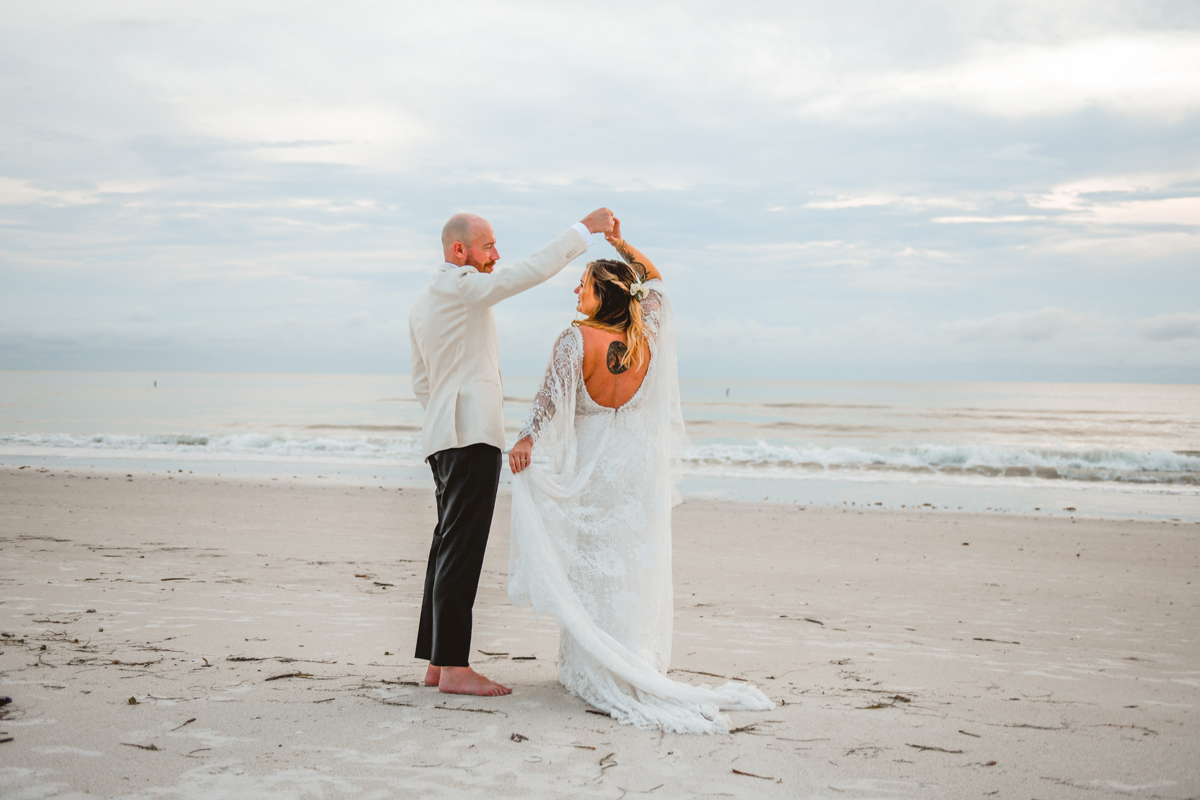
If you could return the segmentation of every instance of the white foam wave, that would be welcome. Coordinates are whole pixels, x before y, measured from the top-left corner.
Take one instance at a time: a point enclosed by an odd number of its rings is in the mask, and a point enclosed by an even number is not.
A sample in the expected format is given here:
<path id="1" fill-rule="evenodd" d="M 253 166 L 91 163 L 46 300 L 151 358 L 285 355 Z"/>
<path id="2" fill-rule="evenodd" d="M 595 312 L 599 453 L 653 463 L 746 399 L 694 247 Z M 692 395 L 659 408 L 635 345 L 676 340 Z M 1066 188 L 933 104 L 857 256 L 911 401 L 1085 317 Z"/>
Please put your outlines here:
<path id="1" fill-rule="evenodd" d="M 1170 451 L 1144 452 L 1117 450 L 1043 450 L 974 445 L 922 445 L 910 447 L 798 446 L 759 441 L 699 445 L 684 454 L 685 467 L 691 474 L 721 474 L 748 477 L 811 477 L 823 473 L 879 479 L 926 476 L 935 480 L 966 476 L 1013 479 L 1200 485 L 1200 456 Z M 0 434 L 0 448 L 30 450 L 48 449 L 149 455 L 165 454 L 184 459 L 212 459 L 294 461 L 382 462 L 416 465 L 422 462 L 420 437 L 414 435 L 358 438 L 312 437 L 249 432 L 232 434 L 126 435 Z"/>
<path id="2" fill-rule="evenodd" d="M 64 448 L 107 451 L 172 453 L 183 457 L 219 455 L 237 457 L 297 458 L 332 457 L 343 459 L 421 461 L 421 438 L 414 436 L 343 439 L 328 437 L 310 438 L 251 433 L 224 435 L 204 435 L 192 434 L 139 436 L 135 435 L 103 434 L 84 436 L 61 434 L 0 434 L 0 447 Z"/>
<path id="3" fill-rule="evenodd" d="M 1200 456 L 1170 451 L 1142 452 L 1115 450 L 1037 450 L 974 445 L 927 445 L 873 449 L 848 446 L 830 447 L 781 445 L 760 441 L 754 444 L 713 444 L 694 447 L 685 454 L 685 462 L 692 467 L 716 466 L 811 470 L 858 470 L 929 471 L 946 474 L 973 473 L 1073 480 L 1117 480 L 1195 483 L 1200 482 Z"/>

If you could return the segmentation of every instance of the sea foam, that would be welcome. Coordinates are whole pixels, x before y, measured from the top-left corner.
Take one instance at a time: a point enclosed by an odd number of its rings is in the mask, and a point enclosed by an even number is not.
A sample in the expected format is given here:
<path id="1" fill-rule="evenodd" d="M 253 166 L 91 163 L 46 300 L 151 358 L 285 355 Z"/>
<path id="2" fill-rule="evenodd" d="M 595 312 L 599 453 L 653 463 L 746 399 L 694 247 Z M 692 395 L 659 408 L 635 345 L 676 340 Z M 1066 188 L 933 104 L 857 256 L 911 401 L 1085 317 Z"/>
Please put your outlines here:
<path id="1" fill-rule="evenodd" d="M 685 454 L 685 463 L 698 467 L 713 466 L 833 471 L 921 471 L 950 475 L 968 473 L 996 476 L 1031 477 L 1050 479 L 1151 482 L 1200 484 L 1200 456 L 1170 451 L 1141 452 L 1110 449 L 1066 450 L 1015 448 L 981 445 L 950 445 L 930 444 L 905 447 L 864 448 L 851 446 L 795 446 L 758 441 L 754 444 L 711 444 L 694 447 Z"/>
<path id="2" fill-rule="evenodd" d="M 810 477 L 817 473 L 885 477 L 921 474 L 946 477 L 968 475 L 1004 478 L 1200 485 L 1200 455 L 1170 451 L 1141 452 L 1110 449 L 1077 450 L 1016 448 L 995 446 L 926 444 L 906 447 L 800 446 L 760 441 L 753 443 L 713 443 L 696 445 L 683 454 L 684 470 L 694 474 L 756 475 L 768 470 L 774 477 Z M 164 453 L 176 457 L 318 461 L 332 459 L 414 465 L 422 463 L 421 439 L 414 435 L 390 437 L 309 437 L 250 432 L 230 434 L 124 435 L 0 434 L 0 447 L 95 450 L 110 453 Z"/>
<path id="3" fill-rule="evenodd" d="M 415 436 L 350 438 L 302 437 L 256 433 L 215 435 L 191 434 L 167 435 L 141 435 L 99 434 L 84 436 L 61 434 L 14 434 L 0 435 L 0 447 L 66 448 L 111 451 L 170 453 L 185 458 L 190 454 L 219 455 L 233 457 L 309 457 L 332 456 L 347 458 L 403 460 L 421 461 L 420 438 Z"/>

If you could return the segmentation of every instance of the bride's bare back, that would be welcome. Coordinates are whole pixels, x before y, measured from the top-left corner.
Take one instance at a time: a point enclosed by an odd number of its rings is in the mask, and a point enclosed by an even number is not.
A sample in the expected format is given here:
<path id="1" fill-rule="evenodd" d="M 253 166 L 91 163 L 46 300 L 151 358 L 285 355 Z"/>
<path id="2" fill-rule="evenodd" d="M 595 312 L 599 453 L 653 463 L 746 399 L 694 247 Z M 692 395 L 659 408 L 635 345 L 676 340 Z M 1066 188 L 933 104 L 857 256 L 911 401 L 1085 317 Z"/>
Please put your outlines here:
<path id="1" fill-rule="evenodd" d="M 620 360 L 627 350 L 627 341 L 625 335 L 580 325 L 584 346 L 582 370 L 586 388 L 591 398 L 599 405 L 610 408 L 619 408 L 632 399 L 642 384 L 652 359 L 647 357 L 641 367 L 635 370 L 621 367 Z"/>
<path id="2" fill-rule="evenodd" d="M 582 371 L 585 388 L 592 400 L 601 406 L 613 409 L 621 408 L 633 398 L 641 387 L 653 359 L 653 353 L 648 351 L 642 366 L 636 369 L 623 369 L 620 364 L 621 357 L 626 354 L 628 345 L 625 333 L 615 333 L 586 325 L 579 325 L 583 345 Z M 645 280 L 661 280 L 662 276 L 654 264 L 639 251 L 620 237 L 620 221 L 614 218 L 613 231 L 605 237 L 628 264 L 638 263 L 645 271 Z M 513 474 L 519 474 L 531 464 L 533 437 L 526 434 L 520 438 L 509 453 L 509 464 Z M 590 288 L 582 279 L 576 292 L 581 297 L 576 309 L 589 317 L 596 311 L 585 308 L 585 299 L 589 307 L 597 301 Z"/>
<path id="3" fill-rule="evenodd" d="M 653 354 L 648 352 L 640 368 L 636 369 L 621 368 L 620 359 L 627 351 L 627 339 L 625 333 L 615 333 L 584 325 L 580 325 L 584 346 L 582 370 L 586 388 L 591 398 L 599 405 L 610 408 L 619 408 L 634 397 L 646 376 Z M 638 262 L 645 270 L 646 280 L 662 280 L 661 274 L 651 261 L 638 250 L 621 239 L 619 220 L 615 220 L 613 233 L 606 237 L 628 263 Z"/>

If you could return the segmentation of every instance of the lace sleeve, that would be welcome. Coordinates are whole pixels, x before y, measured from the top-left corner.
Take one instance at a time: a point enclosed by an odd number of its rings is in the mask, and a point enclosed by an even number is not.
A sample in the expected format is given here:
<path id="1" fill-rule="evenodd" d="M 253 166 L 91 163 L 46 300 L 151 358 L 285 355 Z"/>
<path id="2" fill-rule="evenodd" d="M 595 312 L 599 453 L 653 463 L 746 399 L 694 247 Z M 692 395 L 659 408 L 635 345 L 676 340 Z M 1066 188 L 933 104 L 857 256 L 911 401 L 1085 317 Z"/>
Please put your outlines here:
<path id="1" fill-rule="evenodd" d="M 661 314 L 663 302 L 663 284 L 661 280 L 652 280 L 646 282 L 649 292 L 642 302 L 642 309 L 643 319 L 651 339 L 657 339 L 661 324 Z"/>
<path id="2" fill-rule="evenodd" d="M 528 418 L 518 435 L 518 440 L 529 436 L 535 443 L 546 426 L 554 416 L 562 398 L 573 396 L 575 376 L 582 367 L 582 340 L 577 328 L 573 326 L 563 332 L 556 341 L 542 382 L 533 400 Z"/>

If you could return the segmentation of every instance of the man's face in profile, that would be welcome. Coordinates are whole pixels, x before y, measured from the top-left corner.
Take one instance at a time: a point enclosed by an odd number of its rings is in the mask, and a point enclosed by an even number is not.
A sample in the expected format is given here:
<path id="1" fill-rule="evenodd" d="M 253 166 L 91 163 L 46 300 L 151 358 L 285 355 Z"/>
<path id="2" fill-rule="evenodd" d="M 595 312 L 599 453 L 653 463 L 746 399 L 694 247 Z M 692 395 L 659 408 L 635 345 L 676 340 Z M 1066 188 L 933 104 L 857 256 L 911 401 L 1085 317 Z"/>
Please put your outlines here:
<path id="1" fill-rule="evenodd" d="M 496 238 L 491 225 L 486 222 L 472 226 L 470 246 L 466 246 L 465 264 L 473 267 L 481 273 L 490 273 L 499 258 L 499 253 L 496 247 Z"/>

